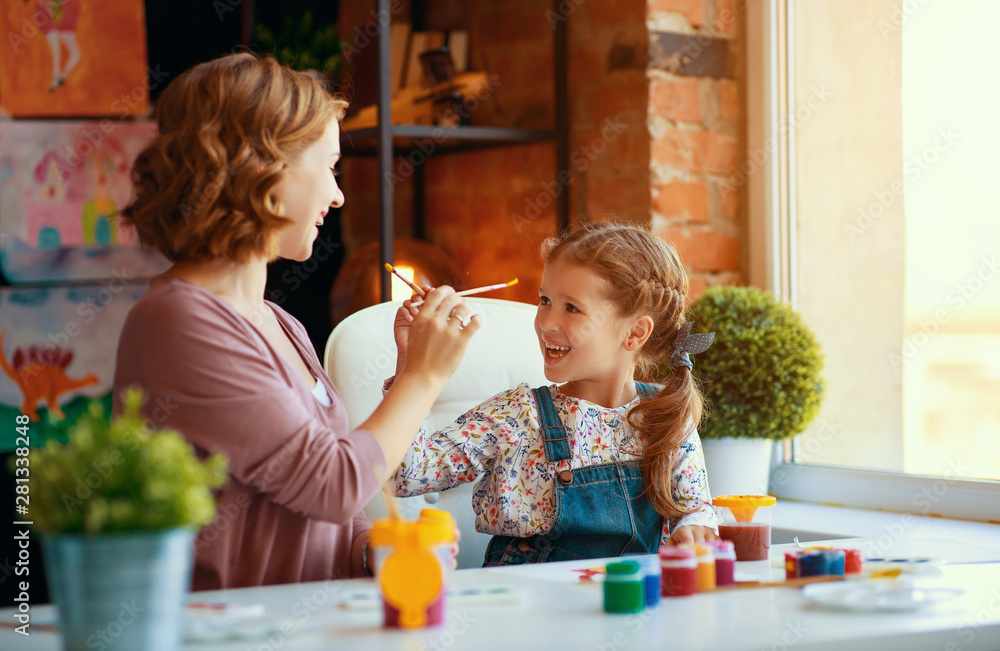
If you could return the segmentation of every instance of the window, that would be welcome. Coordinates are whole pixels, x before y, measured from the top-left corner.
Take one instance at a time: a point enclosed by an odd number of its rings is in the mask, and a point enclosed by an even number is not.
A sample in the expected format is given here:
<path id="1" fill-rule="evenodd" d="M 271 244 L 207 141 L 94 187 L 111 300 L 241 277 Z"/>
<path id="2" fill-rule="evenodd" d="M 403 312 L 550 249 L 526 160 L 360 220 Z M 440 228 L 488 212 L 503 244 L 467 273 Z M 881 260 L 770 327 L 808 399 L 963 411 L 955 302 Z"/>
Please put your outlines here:
<path id="1" fill-rule="evenodd" d="M 748 177 L 751 233 L 751 282 L 776 290 L 793 303 L 817 334 L 826 354 L 826 399 L 817 423 L 785 449 L 785 462 L 772 476 L 772 489 L 802 499 L 997 520 L 1000 479 L 1000 213 L 999 182 L 1000 123 L 994 117 L 1000 90 L 994 80 L 1000 57 L 992 46 L 991 26 L 1000 23 L 1000 3 L 986 0 L 768 0 L 748 5 L 750 160 L 761 161 Z"/>

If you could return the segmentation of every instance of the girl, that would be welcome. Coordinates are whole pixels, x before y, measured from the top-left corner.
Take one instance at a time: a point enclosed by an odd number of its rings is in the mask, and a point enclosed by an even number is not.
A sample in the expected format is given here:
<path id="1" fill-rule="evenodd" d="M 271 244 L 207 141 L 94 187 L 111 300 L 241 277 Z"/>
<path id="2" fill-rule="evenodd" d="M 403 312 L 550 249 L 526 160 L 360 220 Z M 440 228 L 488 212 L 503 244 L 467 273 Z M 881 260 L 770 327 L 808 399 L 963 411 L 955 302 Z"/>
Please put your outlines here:
<path id="1" fill-rule="evenodd" d="M 704 351 L 713 335 L 688 335 L 691 324 L 683 321 L 688 279 L 672 246 L 639 227 L 604 223 L 585 227 L 548 246 L 535 325 L 545 364 L 545 375 L 554 384 L 532 390 L 525 384 L 496 396 L 462 416 L 452 425 L 431 435 L 421 432 L 394 477 L 396 494 L 403 496 L 443 490 L 480 478 L 473 496 L 477 530 L 494 534 L 487 551 L 486 566 L 655 552 L 662 542 L 673 544 L 715 539 L 716 524 L 697 430 L 702 402 L 692 376 L 689 354 Z M 421 303 L 410 300 L 401 307 L 396 319 L 397 373 L 406 368 L 409 321 L 420 313 Z M 660 385 L 642 384 L 636 378 L 655 379 L 659 361 L 667 358 L 674 372 Z"/>

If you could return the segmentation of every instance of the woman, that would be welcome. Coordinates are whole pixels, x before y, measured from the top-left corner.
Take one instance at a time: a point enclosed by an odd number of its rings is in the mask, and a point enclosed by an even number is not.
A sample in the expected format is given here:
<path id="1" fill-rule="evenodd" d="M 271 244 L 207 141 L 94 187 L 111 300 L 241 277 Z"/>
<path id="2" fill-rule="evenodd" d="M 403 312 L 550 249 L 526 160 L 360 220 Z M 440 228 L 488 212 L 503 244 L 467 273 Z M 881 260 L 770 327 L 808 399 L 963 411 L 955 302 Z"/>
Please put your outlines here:
<path id="1" fill-rule="evenodd" d="M 128 385 L 137 384 L 148 394 L 147 413 L 158 427 L 177 428 L 202 452 L 225 452 L 229 458 L 230 483 L 217 495 L 217 519 L 198 535 L 193 589 L 213 589 L 329 579 L 371 573 L 366 561 L 369 522 L 361 510 L 399 464 L 426 412 L 459 362 L 479 323 L 476 317 L 463 326 L 472 310 L 448 287 L 431 290 L 412 323 L 407 365 L 376 412 L 356 430 L 348 431 L 347 416 L 300 323 L 264 297 L 267 263 L 277 257 L 306 261 L 329 208 L 344 204 L 333 170 L 340 157 L 339 125 L 346 103 L 331 96 L 318 79 L 280 65 L 243 52 L 198 65 L 174 80 L 160 98 L 157 110 L 159 135 L 137 158 L 134 169 L 136 198 L 123 212 L 125 222 L 134 226 L 143 245 L 161 251 L 172 263 L 130 311 L 120 339 L 115 380 L 116 396 Z"/>

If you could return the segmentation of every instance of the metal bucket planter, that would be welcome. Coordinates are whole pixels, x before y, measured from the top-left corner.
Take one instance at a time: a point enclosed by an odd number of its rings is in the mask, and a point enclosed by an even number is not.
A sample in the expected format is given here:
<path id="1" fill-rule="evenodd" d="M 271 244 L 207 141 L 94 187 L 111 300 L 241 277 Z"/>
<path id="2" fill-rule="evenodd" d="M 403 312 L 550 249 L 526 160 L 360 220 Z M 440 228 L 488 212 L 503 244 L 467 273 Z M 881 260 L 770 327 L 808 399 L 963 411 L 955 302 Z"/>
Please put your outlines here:
<path id="1" fill-rule="evenodd" d="M 43 536 L 42 542 L 50 593 L 59 613 L 59 626 L 66 651 L 86 650 L 102 648 L 114 651 L 172 651 L 181 648 L 184 628 L 184 610 L 191 579 L 194 530 L 172 529 L 163 532 L 88 536 Z"/>

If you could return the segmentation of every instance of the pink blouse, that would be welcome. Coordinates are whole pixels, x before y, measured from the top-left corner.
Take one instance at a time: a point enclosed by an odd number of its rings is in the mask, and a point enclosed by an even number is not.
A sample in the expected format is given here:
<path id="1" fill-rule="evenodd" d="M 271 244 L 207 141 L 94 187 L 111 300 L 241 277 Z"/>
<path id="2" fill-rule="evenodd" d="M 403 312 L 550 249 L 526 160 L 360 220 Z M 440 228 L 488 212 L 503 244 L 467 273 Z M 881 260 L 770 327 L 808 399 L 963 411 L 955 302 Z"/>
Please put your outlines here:
<path id="1" fill-rule="evenodd" d="M 245 317 L 212 292 L 176 276 L 164 274 L 154 278 L 149 289 L 128 314 L 119 343 L 115 381 L 115 413 L 121 411 L 120 393 L 127 385 L 139 384 L 149 396 L 144 411 L 157 427 L 171 427 L 183 433 L 201 455 L 221 450 L 229 457 L 229 484 L 217 492 L 217 517 L 197 536 L 193 590 L 216 589 L 343 578 L 351 575 L 351 546 L 355 537 L 371 525 L 361 508 L 381 489 L 374 470 L 385 468 L 385 457 L 370 431 L 349 431 L 343 404 L 323 369 L 301 324 L 277 305 L 267 302 L 316 379 L 322 382 L 331 399 L 330 406 L 321 405 L 306 382 Z"/>

